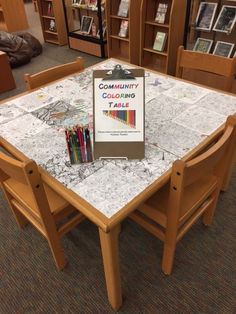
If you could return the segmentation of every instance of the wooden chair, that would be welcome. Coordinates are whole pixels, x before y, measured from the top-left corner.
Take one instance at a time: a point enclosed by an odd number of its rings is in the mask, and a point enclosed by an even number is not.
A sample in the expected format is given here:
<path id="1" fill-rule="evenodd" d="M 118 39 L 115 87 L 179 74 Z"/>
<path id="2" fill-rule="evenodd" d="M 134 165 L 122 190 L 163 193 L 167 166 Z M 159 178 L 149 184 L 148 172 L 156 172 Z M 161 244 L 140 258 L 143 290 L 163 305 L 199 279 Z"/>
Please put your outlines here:
<path id="1" fill-rule="evenodd" d="M 51 82 L 72 74 L 82 71 L 84 68 L 84 62 L 83 58 L 79 57 L 78 57 L 76 61 L 61 65 L 50 68 L 32 75 L 28 74 L 24 74 L 24 80 L 26 84 L 27 90 L 31 90 L 35 88 L 40 87 Z"/>
<path id="2" fill-rule="evenodd" d="M 212 222 L 215 209 L 224 174 L 228 166 L 232 161 L 236 144 L 236 116 L 230 116 L 227 120 L 225 131 L 218 141 L 203 153 L 189 161 L 178 160 L 173 163 L 170 182 L 167 184 L 138 208 L 135 212 L 130 215 L 130 218 L 139 224 L 145 229 L 164 242 L 164 249 L 162 261 L 162 269 L 165 274 L 171 274 L 173 265 L 175 251 L 177 243 L 198 219 L 203 215 L 203 223 L 208 226 Z"/>
<path id="3" fill-rule="evenodd" d="M 220 86 L 217 84 L 216 88 L 227 91 L 231 91 L 235 73 L 236 69 L 236 57 L 232 58 L 228 58 L 210 54 L 194 51 L 184 50 L 183 46 L 178 47 L 178 55 L 176 69 L 176 77 L 185 78 L 183 75 L 184 69 L 194 70 L 194 76 L 189 80 L 199 83 L 200 78 L 202 82 L 202 77 L 204 77 L 204 84 L 212 87 L 212 81 L 214 85 L 214 78 L 217 76 L 221 77 Z M 208 76 L 213 74 L 216 76 L 214 77 Z"/>
<path id="4" fill-rule="evenodd" d="M 76 210 L 53 189 L 53 187 L 43 182 L 36 163 L 32 160 L 27 158 L 2 138 L 0 136 L 0 182 L 6 197 L 11 208 L 20 227 L 26 226 L 27 222 L 31 222 L 42 235 L 46 238 L 48 242 L 58 269 L 62 269 L 66 264 L 64 254 L 60 244 L 60 238 L 84 219 L 84 216 Z"/>

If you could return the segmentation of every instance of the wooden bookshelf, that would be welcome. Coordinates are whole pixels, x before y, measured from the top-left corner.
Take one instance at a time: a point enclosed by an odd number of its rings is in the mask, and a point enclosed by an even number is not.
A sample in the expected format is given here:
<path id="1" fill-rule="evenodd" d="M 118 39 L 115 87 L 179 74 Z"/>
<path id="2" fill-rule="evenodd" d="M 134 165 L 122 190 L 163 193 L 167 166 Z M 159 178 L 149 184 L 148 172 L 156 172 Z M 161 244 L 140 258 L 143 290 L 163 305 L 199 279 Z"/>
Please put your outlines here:
<path id="1" fill-rule="evenodd" d="M 139 65 L 140 38 L 139 34 L 140 14 L 140 8 L 141 0 L 130 0 L 129 5 L 128 16 L 124 17 L 118 16 L 119 5 L 121 0 L 107 0 L 106 3 L 108 38 L 108 56 L 112 57 L 135 64 Z M 123 21 L 128 21 L 128 32 L 127 37 L 121 37 L 118 35 L 120 30 L 121 22 Z"/>
<path id="2" fill-rule="evenodd" d="M 0 65 L 1 73 L 4 73 L 4 75 L 0 75 L 0 93 L 2 93 L 15 88 L 16 87 L 15 83 L 11 69 L 8 57 L 6 53 L 1 51 L 0 52 Z"/>
<path id="3" fill-rule="evenodd" d="M 64 14 L 63 4 L 61 0 L 37 0 L 37 6 L 40 17 L 43 35 L 45 42 L 47 42 L 60 45 L 64 45 L 68 43 L 66 26 Z"/>
<path id="4" fill-rule="evenodd" d="M 142 0 L 141 7 L 141 15 L 140 32 L 141 36 L 140 47 L 140 59 L 139 61 L 140 65 L 160 72 L 175 75 L 176 64 L 178 47 L 183 44 L 185 20 L 187 0 Z M 166 33 L 166 40 L 162 51 L 155 50 L 153 47 L 156 38 L 157 32 Z M 167 4 L 167 11 L 165 14 L 165 18 L 164 23 L 159 23 L 155 21 L 156 14 L 159 4 Z"/>
<path id="5" fill-rule="evenodd" d="M 63 0 L 64 2 L 65 13 L 67 26 L 69 40 L 69 44 L 70 48 L 103 58 L 107 56 L 107 40 L 106 36 L 107 32 L 106 30 L 107 28 L 105 16 L 105 0 L 97 0 L 97 4 L 93 6 L 90 6 L 84 2 L 81 5 L 73 3 L 72 0 Z M 83 16 L 87 17 L 92 20 L 92 25 L 90 30 L 87 34 L 82 32 L 82 26 Z"/>
<path id="6" fill-rule="evenodd" d="M 215 43 L 218 41 L 222 41 L 230 43 L 236 44 L 236 29 L 235 25 L 230 33 L 222 32 L 218 32 L 213 30 L 214 25 L 220 12 L 223 5 L 235 6 L 236 8 L 236 1 L 231 0 L 209 0 L 206 2 L 210 3 L 214 3 L 218 4 L 213 21 L 212 26 L 210 31 L 196 29 L 195 24 L 196 19 L 198 11 L 200 4 L 203 1 L 196 0 L 192 0 L 191 5 L 191 9 L 190 16 L 188 22 L 189 26 L 189 30 L 187 44 L 187 48 L 192 49 L 198 37 L 209 39 L 213 40 L 213 44 L 210 53 L 214 50 Z M 234 51 L 236 50 L 234 46 Z M 232 53 L 231 57 L 234 54 Z"/>
<path id="7" fill-rule="evenodd" d="M 0 0 L 0 30 L 4 31 L 11 32 L 27 29 L 29 27 L 25 11 L 23 0 Z"/>
<path id="8" fill-rule="evenodd" d="M 234 47 L 230 57 L 236 56 L 236 24 L 233 28 L 230 32 L 220 32 L 213 29 L 221 10 L 223 5 L 236 6 L 236 1 L 231 0 L 208 0 L 207 3 L 217 3 L 217 8 L 212 22 L 211 29 L 207 31 L 208 30 L 196 29 L 196 20 L 199 8 L 202 1 L 198 0 L 192 0 L 190 6 L 190 13 L 188 17 L 187 15 L 188 32 L 187 36 L 186 49 L 193 50 L 195 44 L 198 38 L 202 38 L 214 41 L 209 52 L 209 53 L 213 53 L 215 47 L 218 41 L 234 44 Z M 213 74 L 204 74 L 204 78 L 200 73 L 194 72 L 190 70 L 185 70 L 184 78 L 196 81 L 196 82 L 204 84 L 204 81 L 207 81 L 209 86 L 215 87 L 220 89 L 222 85 L 222 78 Z M 233 85 L 232 92 L 236 93 L 236 79 Z"/>

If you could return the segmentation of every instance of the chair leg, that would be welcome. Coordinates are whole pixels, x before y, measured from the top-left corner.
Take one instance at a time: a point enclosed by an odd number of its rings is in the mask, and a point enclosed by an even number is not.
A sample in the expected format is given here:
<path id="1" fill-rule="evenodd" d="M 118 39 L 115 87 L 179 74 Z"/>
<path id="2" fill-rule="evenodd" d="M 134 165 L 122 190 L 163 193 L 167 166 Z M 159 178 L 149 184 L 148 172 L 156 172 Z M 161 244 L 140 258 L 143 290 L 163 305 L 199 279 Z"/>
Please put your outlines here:
<path id="1" fill-rule="evenodd" d="M 205 212 L 203 215 L 203 224 L 207 226 L 211 225 L 213 220 L 215 209 L 216 207 L 219 194 L 219 190 L 218 189 L 214 192 L 213 193 L 212 197 L 214 198 L 214 201 Z"/>
<path id="2" fill-rule="evenodd" d="M 165 243 L 164 246 L 164 250 L 162 260 L 162 270 L 166 275 L 170 275 L 172 273 L 174 258 L 176 246 L 176 242 L 172 244 L 169 244 Z"/>
<path id="3" fill-rule="evenodd" d="M 3 187 L 3 191 L 4 193 L 10 208 L 11 208 L 11 209 L 19 227 L 21 228 L 26 227 L 24 226 L 28 224 L 28 221 L 26 217 L 16 208 L 15 208 L 11 202 L 12 197 Z"/>
<path id="4" fill-rule="evenodd" d="M 62 270 L 66 265 L 67 262 L 66 261 L 64 253 L 62 247 L 61 248 L 59 237 L 48 237 L 48 239 L 47 239 L 52 253 L 54 260 L 58 269 L 58 270 Z"/>
<path id="5" fill-rule="evenodd" d="M 12 211 L 14 215 L 18 225 L 20 228 L 24 228 L 29 222 L 21 212 L 15 208 L 13 207 L 15 206 L 11 206 Z"/>

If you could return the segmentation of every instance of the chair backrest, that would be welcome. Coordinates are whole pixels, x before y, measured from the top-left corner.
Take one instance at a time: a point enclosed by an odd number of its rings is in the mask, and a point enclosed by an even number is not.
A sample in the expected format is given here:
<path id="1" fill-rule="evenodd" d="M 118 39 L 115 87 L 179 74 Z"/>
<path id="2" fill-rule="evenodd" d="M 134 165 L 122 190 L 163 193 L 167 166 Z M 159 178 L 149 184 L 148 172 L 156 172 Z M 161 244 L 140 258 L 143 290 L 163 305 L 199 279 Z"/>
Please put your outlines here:
<path id="1" fill-rule="evenodd" d="M 179 214 L 181 205 L 183 203 L 184 191 L 188 186 L 195 183 L 203 178 L 207 175 L 219 177 L 218 178 L 219 189 L 220 188 L 226 171 L 233 161 L 236 147 L 236 115 L 228 117 L 223 135 L 220 138 L 215 144 L 211 146 L 208 150 L 187 162 L 182 160 L 178 160 L 173 163 L 170 187 L 169 207 L 174 207 Z M 196 188 L 193 192 L 197 195 L 198 191 Z"/>
<path id="2" fill-rule="evenodd" d="M 178 47 L 178 55 L 176 69 L 176 77 L 183 78 L 183 70 L 186 69 L 197 70 L 202 72 L 214 74 L 219 76 L 224 77 L 224 81 L 221 85 L 220 89 L 227 91 L 231 91 L 235 73 L 236 71 L 236 57 L 232 58 L 228 58 L 220 56 L 199 52 L 195 51 L 185 50 L 183 46 Z M 204 84 L 209 85 L 205 83 L 205 81 Z"/>
<path id="3" fill-rule="evenodd" d="M 73 74 L 80 71 L 84 69 L 84 63 L 83 58 L 79 57 L 78 57 L 76 61 L 61 65 L 50 68 L 32 75 L 28 74 L 24 74 L 24 79 L 26 84 L 27 90 L 31 90 L 33 89 L 49 83 L 56 80 L 64 77 L 68 75 Z"/>
<path id="4" fill-rule="evenodd" d="M 20 152 L 18 157 L 13 153 L 17 150 L 0 137 L 0 144 L 1 148 L 0 155 L 0 168 L 1 172 L 0 179 L 3 186 L 6 179 L 13 179 L 15 184 L 16 189 L 15 194 L 17 200 L 23 204 L 35 204 L 31 209 L 31 216 L 36 217 L 44 221 L 45 217 L 45 213 L 50 211 L 50 209 L 47 198 L 41 178 L 39 173 L 37 164 L 33 160 L 29 159 L 22 154 Z M 22 191 L 26 191 L 26 193 L 19 195 L 17 192 L 17 188 Z M 30 208 L 26 209 L 30 211 Z"/>

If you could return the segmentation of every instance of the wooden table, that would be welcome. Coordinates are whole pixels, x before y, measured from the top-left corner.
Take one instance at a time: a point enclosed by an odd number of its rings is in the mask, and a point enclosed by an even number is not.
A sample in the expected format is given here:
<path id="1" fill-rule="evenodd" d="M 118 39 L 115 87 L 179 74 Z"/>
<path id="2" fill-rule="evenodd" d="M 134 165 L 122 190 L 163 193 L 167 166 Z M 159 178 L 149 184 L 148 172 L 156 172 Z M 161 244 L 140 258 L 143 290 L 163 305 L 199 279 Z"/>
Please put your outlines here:
<path id="1" fill-rule="evenodd" d="M 122 305 L 122 295 L 119 262 L 118 237 L 120 229 L 120 223 L 145 200 L 161 187 L 169 179 L 172 162 L 178 158 L 188 159 L 198 153 L 220 134 L 227 116 L 236 112 L 236 97 L 207 89 L 156 73 L 146 71 L 146 102 L 145 135 L 146 139 L 145 150 L 145 160 L 97 160 L 91 163 L 70 166 L 63 129 L 67 125 L 92 121 L 92 69 L 110 69 L 120 61 L 111 59 L 85 70 L 79 74 L 54 83 L 35 91 L 6 102 L 4 106 L 0 106 L 0 135 L 14 145 L 27 156 L 35 160 L 40 166 L 40 170 L 46 182 L 53 182 L 56 191 L 82 212 L 88 219 L 98 226 L 109 302 L 115 311 Z M 125 68 L 134 67 L 124 63 Z"/>

